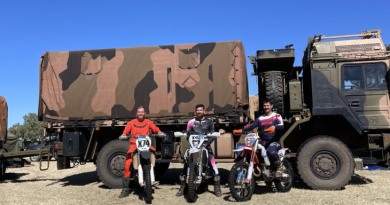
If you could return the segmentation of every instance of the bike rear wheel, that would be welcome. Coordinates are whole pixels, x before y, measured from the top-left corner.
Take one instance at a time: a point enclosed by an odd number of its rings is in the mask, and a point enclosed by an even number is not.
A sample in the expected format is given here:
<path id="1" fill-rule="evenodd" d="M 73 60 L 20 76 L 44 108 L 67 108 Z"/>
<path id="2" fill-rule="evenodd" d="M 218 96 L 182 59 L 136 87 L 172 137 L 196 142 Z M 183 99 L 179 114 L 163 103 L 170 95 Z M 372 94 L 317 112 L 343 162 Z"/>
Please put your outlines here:
<path id="1" fill-rule="evenodd" d="M 293 178 L 292 167 L 290 163 L 290 162 L 285 159 L 283 159 L 282 163 L 283 175 L 287 175 L 286 176 L 281 178 L 282 179 L 275 179 L 274 182 L 276 187 L 278 191 L 283 192 L 288 192 L 291 190 L 293 183 Z"/>

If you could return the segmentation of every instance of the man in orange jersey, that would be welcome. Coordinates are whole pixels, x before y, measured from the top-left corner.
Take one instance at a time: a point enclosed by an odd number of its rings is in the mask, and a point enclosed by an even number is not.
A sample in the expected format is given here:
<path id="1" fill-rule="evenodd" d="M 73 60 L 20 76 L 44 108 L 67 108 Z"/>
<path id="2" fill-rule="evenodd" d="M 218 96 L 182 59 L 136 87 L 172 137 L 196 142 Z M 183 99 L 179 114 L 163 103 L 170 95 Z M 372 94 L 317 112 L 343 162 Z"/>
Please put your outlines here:
<path id="1" fill-rule="evenodd" d="M 128 139 L 128 135 L 134 136 L 129 139 L 130 145 L 129 149 L 127 153 L 125 164 L 125 171 L 122 180 L 122 190 L 118 198 L 128 197 L 130 191 L 129 186 L 131 173 L 130 171 L 130 167 L 132 163 L 132 154 L 137 148 L 135 143 L 138 136 L 146 135 L 150 135 L 149 131 L 151 130 L 154 133 L 163 134 L 157 126 L 151 121 L 145 118 L 145 110 L 143 106 L 137 108 L 136 118 L 128 122 L 125 129 L 124 128 L 123 134 L 118 138 L 122 140 Z M 151 149 L 155 152 L 155 148 L 152 145 Z"/>

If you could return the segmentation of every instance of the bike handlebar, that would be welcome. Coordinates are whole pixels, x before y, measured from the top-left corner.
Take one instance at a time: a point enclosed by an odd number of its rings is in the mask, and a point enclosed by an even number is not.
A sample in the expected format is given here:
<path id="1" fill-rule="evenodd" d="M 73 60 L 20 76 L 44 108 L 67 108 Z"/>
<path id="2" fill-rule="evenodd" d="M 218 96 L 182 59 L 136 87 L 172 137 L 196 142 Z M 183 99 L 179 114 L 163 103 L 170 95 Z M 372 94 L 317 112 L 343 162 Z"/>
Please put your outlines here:
<path id="1" fill-rule="evenodd" d="M 135 136 L 131 135 L 122 135 L 118 138 L 123 141 L 125 140 L 129 140 L 131 138 L 136 138 Z M 164 137 L 167 135 L 164 133 L 160 134 L 155 134 L 145 135 L 143 136 L 156 137 Z"/>

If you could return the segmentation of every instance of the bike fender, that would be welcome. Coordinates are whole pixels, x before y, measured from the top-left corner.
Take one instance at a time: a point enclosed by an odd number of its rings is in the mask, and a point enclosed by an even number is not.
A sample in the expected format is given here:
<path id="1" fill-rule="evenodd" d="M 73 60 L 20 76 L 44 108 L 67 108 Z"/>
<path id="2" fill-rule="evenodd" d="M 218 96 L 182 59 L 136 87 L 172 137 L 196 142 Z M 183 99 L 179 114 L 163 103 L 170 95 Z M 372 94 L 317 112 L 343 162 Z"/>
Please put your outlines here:
<path id="1" fill-rule="evenodd" d="M 142 158 L 147 160 L 150 159 L 151 155 L 151 153 L 149 152 L 141 152 L 141 156 Z"/>

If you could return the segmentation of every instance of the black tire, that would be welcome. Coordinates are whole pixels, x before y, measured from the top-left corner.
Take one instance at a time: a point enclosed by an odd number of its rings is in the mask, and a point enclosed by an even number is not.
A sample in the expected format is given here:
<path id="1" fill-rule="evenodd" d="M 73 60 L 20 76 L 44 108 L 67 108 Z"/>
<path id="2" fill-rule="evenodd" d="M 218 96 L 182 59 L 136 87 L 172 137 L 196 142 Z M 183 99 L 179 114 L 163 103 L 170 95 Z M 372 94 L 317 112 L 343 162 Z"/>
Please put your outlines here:
<path id="1" fill-rule="evenodd" d="M 188 197 L 187 195 L 188 202 L 193 203 L 195 203 L 197 199 L 196 184 L 196 175 L 197 177 L 196 170 L 196 164 L 194 163 L 190 163 L 189 168 L 188 185 Z"/>
<path id="2" fill-rule="evenodd" d="M 351 179 L 355 166 L 352 154 L 348 147 L 341 141 L 333 137 L 327 136 L 318 136 L 309 139 L 304 142 L 298 150 L 297 163 L 298 174 L 306 185 L 315 190 L 338 190 L 343 188 Z"/>
<path id="3" fill-rule="evenodd" d="M 97 162 L 96 166 L 99 179 L 103 182 L 103 184 L 110 188 L 122 188 L 122 178 L 124 171 L 125 161 L 127 153 L 130 143 L 127 141 L 114 140 L 106 144 L 99 152 L 97 158 Z"/>
<path id="4" fill-rule="evenodd" d="M 263 79 L 263 94 L 262 99 L 268 99 L 272 101 L 273 103 L 273 108 L 278 114 L 283 115 L 284 115 L 284 93 L 283 78 L 281 73 L 279 72 L 272 72 L 268 73 L 265 73 Z"/>
<path id="5" fill-rule="evenodd" d="M 148 165 L 143 165 L 143 173 L 145 185 L 144 189 L 145 197 L 145 203 L 150 204 L 152 203 L 153 196 L 152 195 L 153 192 L 152 187 L 151 177 L 150 172 L 151 166 L 150 164 Z"/>
<path id="6" fill-rule="evenodd" d="M 40 160 L 39 155 L 35 155 L 37 156 L 30 156 L 30 161 L 33 162 L 38 162 Z"/>
<path id="7" fill-rule="evenodd" d="M 154 168 L 155 178 L 157 180 L 159 180 L 166 172 L 169 168 L 170 163 L 156 163 Z"/>
<path id="8" fill-rule="evenodd" d="M 3 163 L 0 161 L 0 179 L 3 178 L 6 172 L 7 166 Z"/>
<path id="9" fill-rule="evenodd" d="M 239 202 L 249 201 L 251 198 L 253 194 L 255 189 L 256 181 L 253 175 L 251 176 L 253 177 L 249 185 L 244 183 L 238 185 L 242 187 L 240 188 L 236 188 L 236 180 L 238 176 L 238 169 L 246 170 L 246 172 L 247 172 L 249 168 L 247 163 L 243 162 L 244 161 L 239 161 L 234 164 L 229 173 L 229 175 L 228 182 L 231 194 L 234 199 Z M 246 174 L 242 174 L 242 175 L 241 179 L 245 179 Z"/>
<path id="10" fill-rule="evenodd" d="M 293 185 L 294 180 L 292 167 L 290 162 L 288 160 L 284 159 L 283 158 L 282 164 L 283 170 L 283 174 L 288 174 L 289 177 L 280 179 L 275 179 L 274 182 L 276 189 L 280 192 L 289 192 L 291 189 Z"/>

